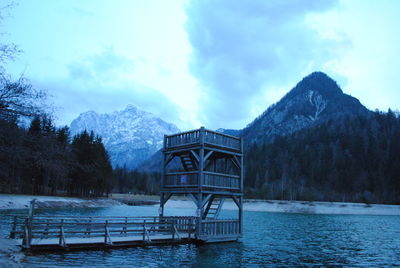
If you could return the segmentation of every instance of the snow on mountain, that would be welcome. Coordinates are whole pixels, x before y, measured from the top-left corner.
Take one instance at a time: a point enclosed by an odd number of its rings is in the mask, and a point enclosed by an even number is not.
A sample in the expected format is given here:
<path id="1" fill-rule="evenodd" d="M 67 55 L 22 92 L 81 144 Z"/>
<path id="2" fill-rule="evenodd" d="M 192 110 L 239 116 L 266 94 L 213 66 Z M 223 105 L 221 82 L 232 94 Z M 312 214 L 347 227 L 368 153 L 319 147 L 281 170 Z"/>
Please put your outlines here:
<path id="1" fill-rule="evenodd" d="M 173 124 L 168 123 L 148 112 L 140 110 L 132 105 L 128 105 L 125 110 L 113 112 L 109 114 L 99 114 L 93 111 L 89 111 L 81 114 L 73 121 L 70 126 L 71 134 L 74 135 L 85 130 L 92 131 L 97 135 L 101 136 L 106 149 L 109 153 L 111 162 L 114 167 L 119 166 L 125 166 L 131 169 L 136 167 L 162 147 L 164 134 L 171 134 L 179 132 L 179 129 Z"/>
<path id="2" fill-rule="evenodd" d="M 277 103 L 271 106 L 261 115 L 250 124 L 246 128 L 242 130 L 242 136 L 247 144 L 268 142 L 278 136 L 285 136 L 301 129 L 309 127 L 331 119 L 338 119 L 344 115 L 351 115 L 364 114 L 369 112 L 357 99 L 344 93 L 333 79 L 321 72 L 314 72 L 306 77 L 301 81 Z"/>

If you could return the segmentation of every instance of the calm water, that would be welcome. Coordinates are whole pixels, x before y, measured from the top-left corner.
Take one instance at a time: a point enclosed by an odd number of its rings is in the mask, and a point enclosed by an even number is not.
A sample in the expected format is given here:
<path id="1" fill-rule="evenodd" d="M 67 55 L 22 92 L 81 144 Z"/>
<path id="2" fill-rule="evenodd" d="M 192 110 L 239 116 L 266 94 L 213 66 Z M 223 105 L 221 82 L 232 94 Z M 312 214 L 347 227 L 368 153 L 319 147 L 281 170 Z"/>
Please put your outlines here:
<path id="1" fill-rule="evenodd" d="M 22 263 L 30 267 L 170 267 L 185 266 L 208 267 L 233 267 L 305 266 L 368 266 L 372 267 L 383 266 L 400 266 L 400 216 L 369 216 L 347 215 L 317 215 L 253 212 L 245 212 L 244 235 L 240 242 L 213 244 L 200 246 L 188 245 L 119 249 L 114 249 L 107 251 L 88 251 L 26 255 Z M 105 215 L 124 215 L 134 216 L 157 215 L 157 207 L 112 207 L 114 208 L 40 211 L 40 214 Z M 192 210 L 182 209 L 167 209 L 171 214 L 180 215 L 190 215 Z M 4 236 L 9 231 L 9 227 L 3 223 L 10 220 L 0 214 L 2 220 L 1 235 Z M 227 217 L 233 212 L 225 212 Z"/>

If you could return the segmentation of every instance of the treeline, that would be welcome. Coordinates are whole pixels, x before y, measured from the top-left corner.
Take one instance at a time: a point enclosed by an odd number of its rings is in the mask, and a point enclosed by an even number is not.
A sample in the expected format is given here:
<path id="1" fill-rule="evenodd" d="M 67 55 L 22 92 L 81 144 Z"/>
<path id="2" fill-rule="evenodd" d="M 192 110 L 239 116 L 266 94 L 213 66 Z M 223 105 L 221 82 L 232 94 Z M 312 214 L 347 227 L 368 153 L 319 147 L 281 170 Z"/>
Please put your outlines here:
<path id="1" fill-rule="evenodd" d="M 112 169 L 108 155 L 103 145 L 101 138 L 96 136 L 92 133 L 82 132 L 71 139 L 68 127 L 56 128 L 46 107 L 46 92 L 33 87 L 26 78 L 22 76 L 15 80 L 6 71 L 7 63 L 15 59 L 21 51 L 14 43 L 0 41 L 0 193 L 18 193 L 40 195 L 100 196 L 107 194 L 112 188 Z M 4 18 L 3 13 L 13 5 L 6 5 L 0 9 L 0 24 Z M 22 127 L 25 122 L 31 123 L 29 127 Z"/>
<path id="2" fill-rule="evenodd" d="M 4 193 L 17 193 L 39 195 L 48 195 L 91 196 L 101 196 L 107 194 L 111 189 L 112 170 L 108 156 L 100 138 L 91 133 L 84 132 L 70 139 L 68 127 L 56 128 L 48 116 L 34 116 L 28 129 L 21 128 L 15 121 L 0 120 L 0 191 Z"/>
<path id="3" fill-rule="evenodd" d="M 113 172 L 113 183 L 112 181 L 113 188 L 113 192 L 120 193 L 129 194 L 146 194 L 157 195 L 159 194 L 161 177 L 161 173 L 157 172 L 146 173 L 135 170 L 129 170 L 125 167 L 116 167 Z"/>
<path id="4" fill-rule="evenodd" d="M 290 136 L 278 137 L 271 143 L 262 145 L 252 145 L 245 154 L 245 188 L 247 197 L 271 199 L 306 200 L 337 201 L 400 204 L 400 118 L 389 109 L 388 113 L 374 112 L 364 116 L 349 116 L 340 120 L 334 120 L 326 122 L 318 126 L 297 132 Z"/>

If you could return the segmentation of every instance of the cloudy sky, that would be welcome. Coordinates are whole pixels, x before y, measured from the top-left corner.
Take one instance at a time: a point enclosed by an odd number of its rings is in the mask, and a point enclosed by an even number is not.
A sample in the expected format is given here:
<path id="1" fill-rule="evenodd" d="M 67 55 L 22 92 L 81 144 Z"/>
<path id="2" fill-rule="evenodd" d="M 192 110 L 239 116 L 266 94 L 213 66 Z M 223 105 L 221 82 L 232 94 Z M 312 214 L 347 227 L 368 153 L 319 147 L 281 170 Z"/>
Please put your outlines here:
<path id="1" fill-rule="evenodd" d="M 132 0 L 18 0 L 13 8 L 1 13 L 4 18 L 0 26 L 0 43 L 14 42 L 24 51 L 17 59 L 6 66 L 7 71 L 16 77 L 23 73 L 35 87 L 47 90 L 56 108 L 56 120 L 59 125 L 68 124 L 81 113 L 90 110 L 103 113 L 124 109 L 130 103 L 177 125 L 180 129 L 185 130 L 203 125 L 209 128 L 243 128 L 270 105 L 276 102 L 305 76 L 314 71 L 324 71 L 339 83 L 344 92 L 358 98 L 370 109 L 386 110 L 390 107 L 395 110 L 400 109 L 400 1 L 370 0 L 256 0 L 252 1 L 232 0 L 200 0 L 196 1 Z"/>

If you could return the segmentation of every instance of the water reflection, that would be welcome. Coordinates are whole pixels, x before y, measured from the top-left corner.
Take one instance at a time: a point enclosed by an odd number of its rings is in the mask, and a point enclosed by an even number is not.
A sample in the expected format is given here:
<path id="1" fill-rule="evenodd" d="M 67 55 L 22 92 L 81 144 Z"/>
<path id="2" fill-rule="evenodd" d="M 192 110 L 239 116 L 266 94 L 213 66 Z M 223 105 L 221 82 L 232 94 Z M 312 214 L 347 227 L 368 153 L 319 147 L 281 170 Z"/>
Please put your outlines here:
<path id="1" fill-rule="evenodd" d="M 199 246 L 187 245 L 118 249 L 106 251 L 93 251 L 46 253 L 30 255 L 26 255 L 23 261 L 27 266 L 36 267 L 158 267 L 185 266 L 210 267 L 271 266 L 387 266 L 400 265 L 400 216 L 324 215 L 296 214 L 253 212 L 246 212 L 244 216 L 244 237 L 240 242 L 212 244 Z M 40 210 L 38 214 L 49 215 L 108 215 L 134 216 L 143 215 L 157 215 L 157 207 L 120 207 L 97 209 Z M 2 222 L 1 235 L 5 236 L 9 231 L 7 224 L 11 223 L 11 218 L 4 216 L 3 212 L 0 216 Z M 177 215 L 187 215 L 191 213 L 191 209 L 170 209 L 169 213 Z M 225 211 L 224 216 L 229 217 L 231 212 Z"/>

